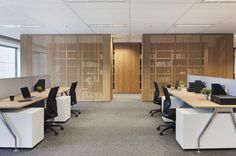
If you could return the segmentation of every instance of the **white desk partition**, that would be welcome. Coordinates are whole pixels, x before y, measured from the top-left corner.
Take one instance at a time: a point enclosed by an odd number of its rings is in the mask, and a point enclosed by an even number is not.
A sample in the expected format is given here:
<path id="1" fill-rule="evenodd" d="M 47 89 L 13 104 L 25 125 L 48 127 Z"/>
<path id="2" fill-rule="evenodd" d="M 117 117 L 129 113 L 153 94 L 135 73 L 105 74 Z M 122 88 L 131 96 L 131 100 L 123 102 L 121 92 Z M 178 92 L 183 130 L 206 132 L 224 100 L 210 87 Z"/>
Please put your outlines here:
<path id="1" fill-rule="evenodd" d="M 205 83 L 208 88 L 211 88 L 211 84 L 213 83 L 217 83 L 225 86 L 225 91 L 230 95 L 236 96 L 236 80 L 234 79 L 218 78 L 214 77 L 202 76 L 192 75 L 188 75 L 187 78 L 187 82 L 194 82 L 196 80 L 200 80 Z"/>
<path id="2" fill-rule="evenodd" d="M 34 76 L 24 77 L 14 78 L 0 79 L 0 99 L 6 98 L 10 96 L 8 95 L 14 95 L 21 94 L 20 89 L 22 87 L 29 87 L 30 91 L 33 91 L 33 88 L 35 84 L 36 84 L 39 79 L 45 79 L 46 87 L 47 88 L 49 88 L 51 86 L 50 83 L 49 75 L 44 75 L 42 76 Z"/>

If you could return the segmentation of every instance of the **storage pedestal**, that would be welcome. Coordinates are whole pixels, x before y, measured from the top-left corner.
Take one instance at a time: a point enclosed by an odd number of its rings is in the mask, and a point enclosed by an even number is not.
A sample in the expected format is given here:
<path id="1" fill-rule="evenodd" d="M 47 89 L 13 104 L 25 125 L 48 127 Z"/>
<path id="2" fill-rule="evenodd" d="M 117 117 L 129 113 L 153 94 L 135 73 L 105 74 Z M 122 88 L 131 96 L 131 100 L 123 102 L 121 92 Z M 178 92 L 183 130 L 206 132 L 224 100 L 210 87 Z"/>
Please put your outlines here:
<path id="1" fill-rule="evenodd" d="M 36 145 L 41 141 L 43 140 L 44 136 L 44 109 L 42 108 L 23 108 L 25 109 L 12 110 L 4 111 L 2 114 L 6 120 L 8 124 L 14 132 L 17 138 L 17 148 L 32 148 Z M 15 146 L 15 142 L 13 137 L 7 128 L 3 123 L 1 120 L 0 125 L 0 147 L 10 147 L 14 148 Z"/>
<path id="2" fill-rule="evenodd" d="M 183 108 L 178 108 L 180 109 L 176 109 L 176 139 L 180 145 L 183 149 L 197 149 L 198 145 L 198 137 L 211 116 L 211 115 L 213 111 L 209 109 L 203 109 Z M 226 113 L 227 114 L 223 113 L 219 114 L 216 114 L 215 118 L 213 119 L 211 123 L 202 136 L 200 142 L 200 149 L 226 148 L 236 148 L 236 132 L 232 118 L 230 114 Z"/>
<path id="3" fill-rule="evenodd" d="M 70 120 L 71 114 L 71 97 L 69 96 L 60 96 L 62 97 L 58 97 L 56 98 L 57 102 L 58 116 L 53 120 L 56 122 L 66 122 L 69 118 Z"/>

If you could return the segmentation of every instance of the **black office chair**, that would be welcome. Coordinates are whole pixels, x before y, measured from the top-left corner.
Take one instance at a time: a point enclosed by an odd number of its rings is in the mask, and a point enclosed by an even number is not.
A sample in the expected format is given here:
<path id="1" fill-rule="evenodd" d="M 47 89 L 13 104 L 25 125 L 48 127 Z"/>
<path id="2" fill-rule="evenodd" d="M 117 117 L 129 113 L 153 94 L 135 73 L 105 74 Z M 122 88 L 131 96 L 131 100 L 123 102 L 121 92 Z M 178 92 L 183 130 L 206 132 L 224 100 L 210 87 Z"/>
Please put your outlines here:
<path id="1" fill-rule="evenodd" d="M 55 124 L 53 121 L 47 121 L 48 119 L 52 119 L 58 116 L 57 108 L 57 104 L 56 97 L 59 87 L 53 87 L 55 88 L 51 88 L 51 89 L 48 96 L 47 100 L 46 107 L 44 110 L 44 124 L 45 132 L 48 128 L 49 129 L 54 132 L 55 135 L 58 135 L 58 132 L 52 127 L 59 127 L 62 131 L 64 128 L 60 125 Z"/>
<path id="2" fill-rule="evenodd" d="M 171 106 L 171 102 L 170 95 L 167 88 L 165 87 L 163 87 L 164 95 L 165 95 L 165 99 L 163 105 L 162 116 L 173 121 L 174 122 L 165 122 L 167 123 L 163 125 L 159 125 L 157 128 L 157 130 L 161 130 L 162 127 L 166 127 L 160 132 L 160 135 L 163 135 L 164 132 L 170 129 L 174 129 L 172 130 L 175 131 L 175 127 L 176 115 L 176 109 L 172 108 L 170 108 Z"/>
<path id="3" fill-rule="evenodd" d="M 159 112 L 161 112 L 162 98 L 160 97 L 160 93 L 159 88 L 157 82 L 154 81 L 153 83 L 154 85 L 154 90 L 155 88 L 154 94 L 153 103 L 158 105 L 161 107 L 158 109 L 154 109 L 149 112 L 151 115 L 151 116 L 155 116 L 153 115 Z"/>
<path id="4" fill-rule="evenodd" d="M 71 105 L 73 108 L 73 105 L 77 104 L 76 91 L 76 89 L 78 82 L 73 82 L 71 85 L 69 92 L 69 96 L 71 96 Z M 78 110 L 75 110 L 71 109 L 71 113 L 75 115 L 75 117 L 77 117 L 79 116 L 77 115 L 82 113 Z"/>

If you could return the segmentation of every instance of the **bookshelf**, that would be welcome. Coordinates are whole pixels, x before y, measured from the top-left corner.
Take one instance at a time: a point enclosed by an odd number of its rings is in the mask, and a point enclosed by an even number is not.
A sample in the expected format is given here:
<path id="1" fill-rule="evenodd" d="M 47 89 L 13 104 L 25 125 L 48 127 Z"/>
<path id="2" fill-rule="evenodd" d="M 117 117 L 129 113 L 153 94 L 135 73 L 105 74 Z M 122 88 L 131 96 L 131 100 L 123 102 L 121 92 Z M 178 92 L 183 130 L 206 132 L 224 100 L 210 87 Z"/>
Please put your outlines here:
<path id="1" fill-rule="evenodd" d="M 45 56 L 47 62 L 42 67 L 46 69 L 46 74 L 49 74 L 51 79 L 51 86 L 66 86 L 70 87 L 71 83 L 78 80 L 77 93 L 77 97 L 79 101 L 110 101 L 112 97 L 111 88 L 111 63 L 110 59 L 111 55 L 111 35 L 27 35 L 23 35 L 22 38 L 26 37 L 34 41 L 29 47 L 29 51 L 34 55 L 38 53 L 37 51 L 41 50 L 43 54 L 47 54 Z M 33 73 L 38 69 L 40 69 L 40 65 L 39 65 L 33 69 Z M 33 64 L 35 64 L 35 59 L 33 59 Z M 39 43 L 43 40 L 43 44 Z M 38 60 L 42 61 L 41 57 Z M 35 73 L 39 75 L 39 72 Z"/>
<path id="2" fill-rule="evenodd" d="M 231 57 L 231 52 L 230 47 L 232 47 L 232 35 L 226 34 L 213 35 L 209 34 L 176 34 L 162 35 L 149 34 L 147 35 L 143 35 L 143 85 L 142 98 L 144 101 L 148 101 L 152 100 L 153 96 L 154 89 L 153 85 L 153 81 L 157 81 L 159 86 L 159 87 L 169 84 L 174 87 L 176 80 L 187 82 L 187 75 L 205 75 L 212 76 L 227 77 L 231 78 L 231 73 L 228 68 L 231 68 L 232 62 L 229 58 Z M 214 61 L 212 58 L 221 62 L 222 66 L 218 67 L 218 62 Z M 211 71 L 216 71 L 220 69 L 222 71 L 219 73 Z M 226 52 L 225 56 L 221 55 Z M 160 87 L 160 89 L 162 95 L 162 90 Z M 230 73 L 226 73 L 227 70 Z M 224 63 L 228 61 L 228 63 Z M 222 45 L 219 47 L 217 46 Z"/>

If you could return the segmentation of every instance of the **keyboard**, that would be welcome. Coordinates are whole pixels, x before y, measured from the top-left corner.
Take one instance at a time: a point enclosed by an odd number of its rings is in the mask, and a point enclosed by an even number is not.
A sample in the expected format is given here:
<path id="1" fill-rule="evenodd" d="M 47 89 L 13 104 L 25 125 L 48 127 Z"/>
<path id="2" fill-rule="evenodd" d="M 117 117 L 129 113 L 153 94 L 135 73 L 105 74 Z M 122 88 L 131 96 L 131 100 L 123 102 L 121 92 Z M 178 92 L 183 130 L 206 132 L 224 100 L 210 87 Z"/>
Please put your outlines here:
<path id="1" fill-rule="evenodd" d="M 16 101 L 18 102 L 25 102 L 32 101 L 32 99 L 23 99 L 21 100 Z"/>
<path id="2" fill-rule="evenodd" d="M 33 97 L 26 98 L 21 100 L 18 100 L 18 102 L 27 102 L 35 100 L 40 98 L 42 97 L 37 97 L 33 96 Z"/>

